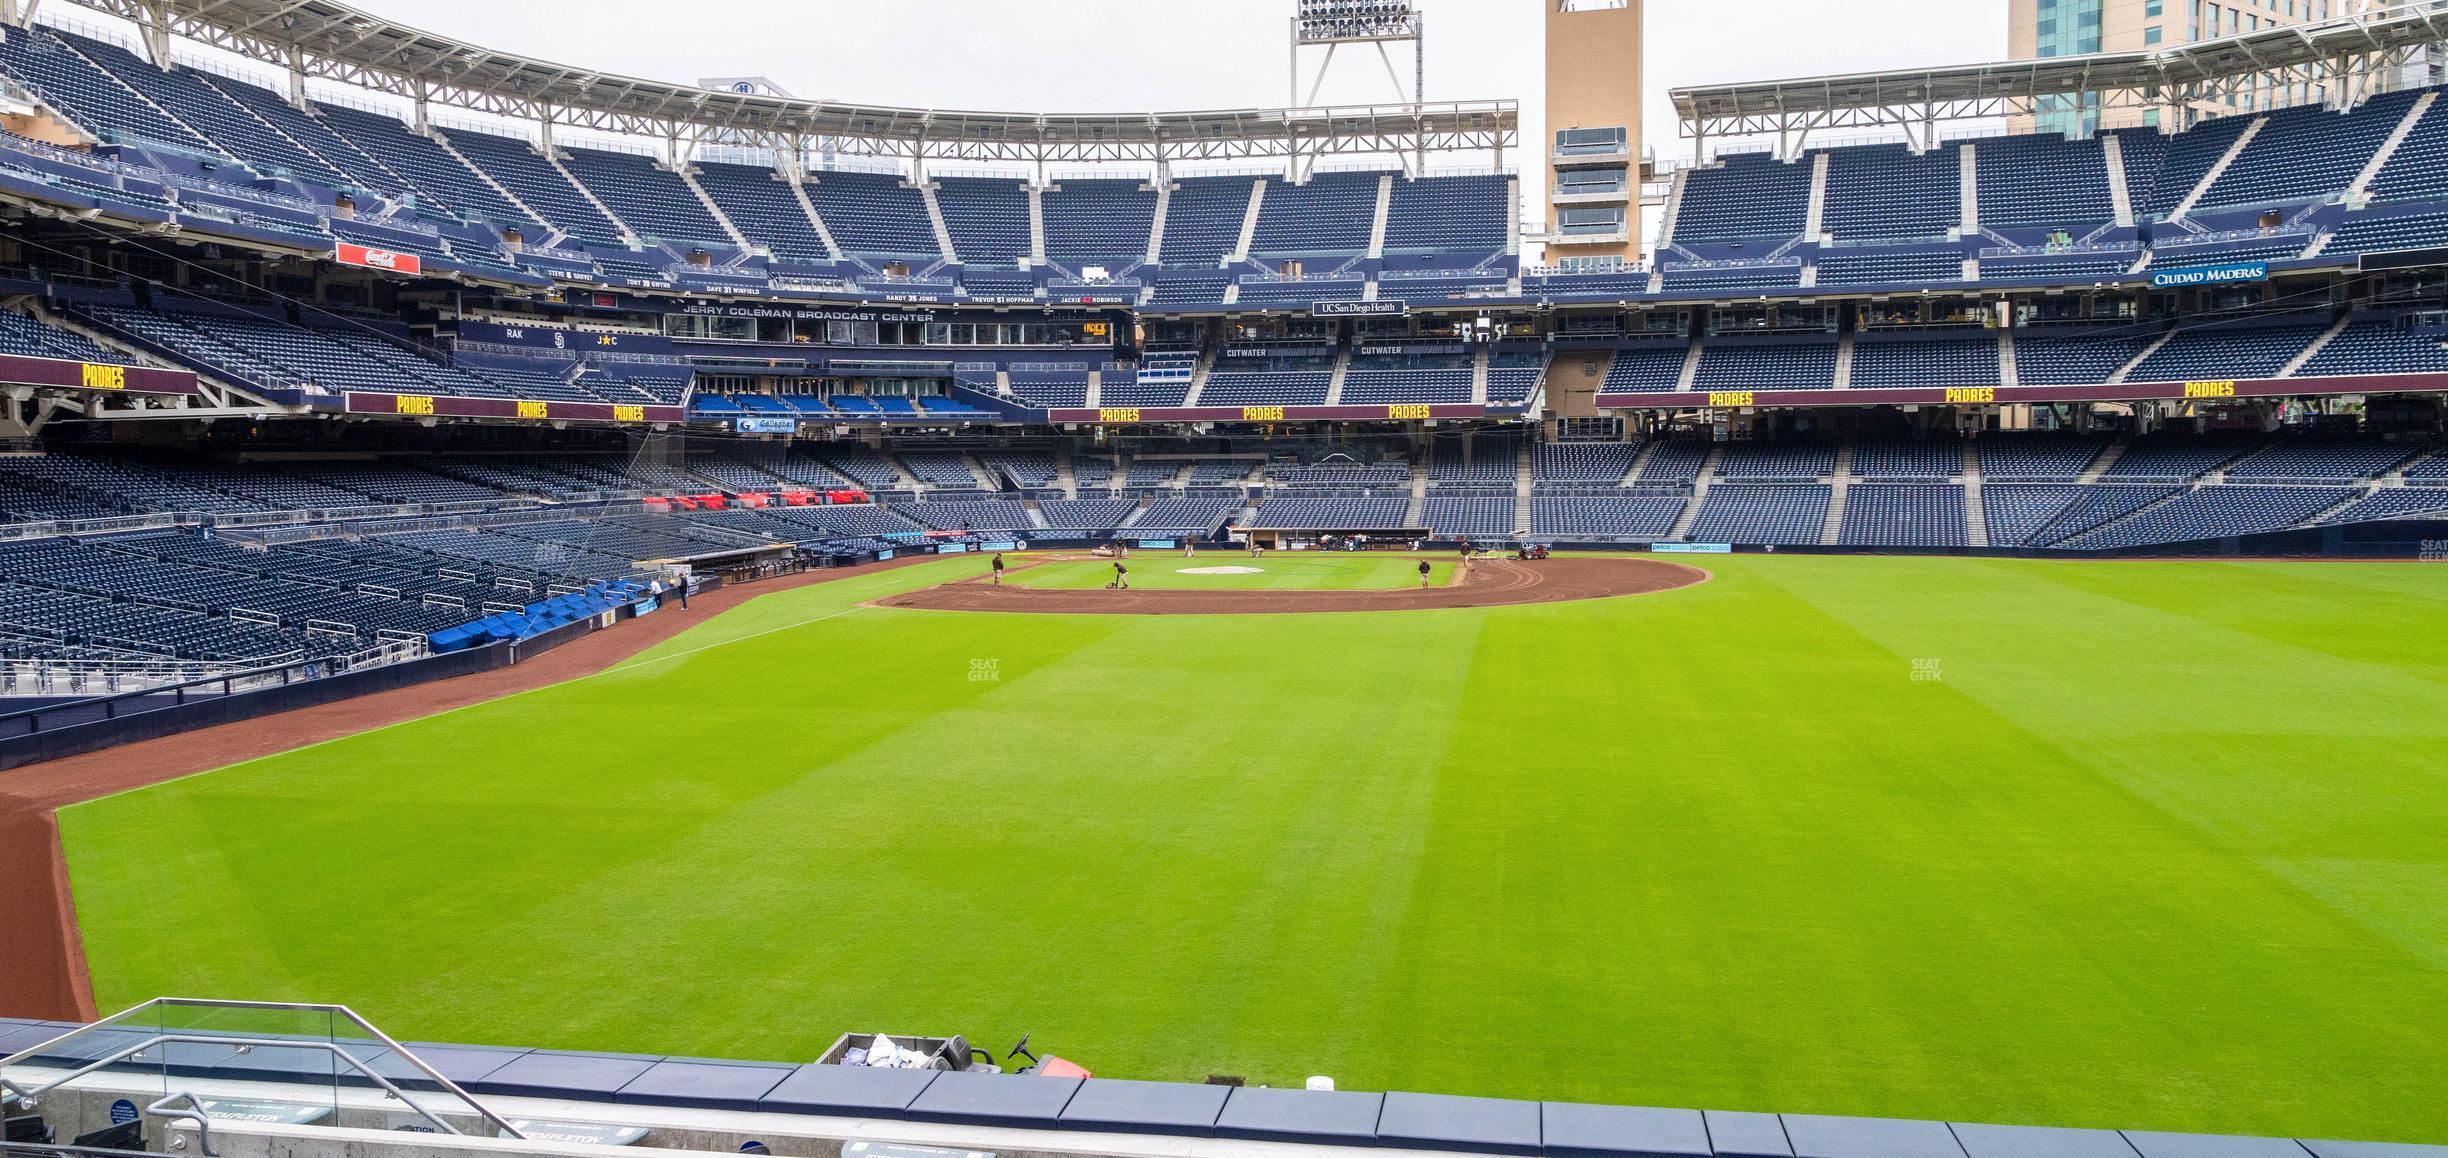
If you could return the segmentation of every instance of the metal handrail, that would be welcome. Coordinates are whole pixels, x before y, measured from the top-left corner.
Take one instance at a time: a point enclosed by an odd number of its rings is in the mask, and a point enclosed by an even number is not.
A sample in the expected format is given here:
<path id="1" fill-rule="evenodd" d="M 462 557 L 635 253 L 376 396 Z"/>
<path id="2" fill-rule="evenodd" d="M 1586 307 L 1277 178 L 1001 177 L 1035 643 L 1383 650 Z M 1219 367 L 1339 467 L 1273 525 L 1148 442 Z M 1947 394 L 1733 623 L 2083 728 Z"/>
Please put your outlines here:
<path id="1" fill-rule="evenodd" d="M 525 1140 L 525 1134 L 472 1097 L 464 1089 L 345 1005 L 289 1002 L 156 998 L 97 1022 L 83 1026 L 0 1059 L 0 1091 L 10 1091 L 30 1105 L 42 1093 L 162 1043 L 324 1049 L 347 1062 L 353 1070 L 376 1083 L 390 1095 L 445 1132 L 457 1135 L 460 1131 L 407 1096 L 396 1085 L 335 1042 L 302 1041 L 293 1039 L 159 1034 L 142 1043 L 118 1051 L 30 1089 L 10 1081 L 4 1076 L 8 1066 L 19 1064 L 57 1046 L 152 1008 L 167 1007 L 293 1011 L 340 1016 L 408 1063 L 510 1138 Z M 166 1098 L 152 1108 L 162 1107 L 176 1098 Z"/>

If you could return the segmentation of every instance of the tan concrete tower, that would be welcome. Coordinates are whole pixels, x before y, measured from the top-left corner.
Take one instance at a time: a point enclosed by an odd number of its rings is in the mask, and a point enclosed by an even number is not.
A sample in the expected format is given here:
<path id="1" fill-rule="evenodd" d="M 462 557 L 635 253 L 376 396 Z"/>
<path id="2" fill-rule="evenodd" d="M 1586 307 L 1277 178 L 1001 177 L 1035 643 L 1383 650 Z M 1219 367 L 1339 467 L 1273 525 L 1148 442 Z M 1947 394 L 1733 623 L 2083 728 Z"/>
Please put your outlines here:
<path id="1" fill-rule="evenodd" d="M 1547 158 L 1547 262 L 1558 265 L 1593 264 L 1609 259 L 1635 260 L 1639 251 L 1644 0 L 1541 0 L 1545 8 Z"/>

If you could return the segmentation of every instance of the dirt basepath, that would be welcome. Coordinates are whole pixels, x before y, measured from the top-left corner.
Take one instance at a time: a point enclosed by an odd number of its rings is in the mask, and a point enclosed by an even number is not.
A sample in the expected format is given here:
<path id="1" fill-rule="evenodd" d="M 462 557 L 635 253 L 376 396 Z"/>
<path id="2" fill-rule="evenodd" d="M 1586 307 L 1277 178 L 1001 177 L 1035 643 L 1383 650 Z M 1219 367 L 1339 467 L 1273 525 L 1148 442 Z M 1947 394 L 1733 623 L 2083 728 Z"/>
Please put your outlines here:
<path id="1" fill-rule="evenodd" d="M 71 804 L 566 681 L 603 670 L 755 597 L 930 560 L 917 556 L 874 566 L 812 572 L 725 588 L 694 598 L 685 612 L 672 602 L 656 615 L 585 636 L 510 667 L 269 715 L 0 772 L 0 1016 L 89 1020 L 96 1015 L 54 810 Z"/>
<path id="2" fill-rule="evenodd" d="M 995 585 L 977 577 L 886 598 L 878 606 L 909 609 L 1060 614 L 1190 615 L 1312 613 L 1473 608 L 1567 602 L 1643 594 L 1693 585 L 1711 577 L 1698 568 L 1644 559 L 1573 557 L 1531 562 L 1480 560 L 1465 564 L 1453 583 L 1440 587 L 1353 591 L 1248 590 L 1191 591 L 1034 588 L 1017 584 Z"/>

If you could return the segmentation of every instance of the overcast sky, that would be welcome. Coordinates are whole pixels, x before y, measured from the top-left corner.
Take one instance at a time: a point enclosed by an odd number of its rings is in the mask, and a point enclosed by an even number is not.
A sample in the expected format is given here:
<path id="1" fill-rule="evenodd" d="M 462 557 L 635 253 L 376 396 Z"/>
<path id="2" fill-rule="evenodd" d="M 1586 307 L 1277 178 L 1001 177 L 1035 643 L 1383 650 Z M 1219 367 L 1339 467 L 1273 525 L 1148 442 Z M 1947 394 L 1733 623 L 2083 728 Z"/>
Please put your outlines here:
<path id="1" fill-rule="evenodd" d="M 719 76 L 766 76 L 796 95 L 901 106 L 1041 112 L 1098 112 L 1282 106 L 1290 87 L 1285 42 L 1291 0 L 608 0 L 355 0 L 368 11 L 485 45 L 610 72 L 681 82 Z M 2007 0 L 1649 0 L 1646 138 L 1664 156 L 1684 152 L 1665 93 L 1673 86 L 1992 60 L 2005 55 Z M 1526 143 L 1541 135 L 1541 0 L 1421 0 L 1427 14 L 1429 99 L 1518 99 Z M 1387 99 L 1391 85 L 1374 52 L 1343 51 L 1320 101 L 1353 104 Z M 1407 85 L 1411 65 L 1405 52 L 1397 67 Z"/>

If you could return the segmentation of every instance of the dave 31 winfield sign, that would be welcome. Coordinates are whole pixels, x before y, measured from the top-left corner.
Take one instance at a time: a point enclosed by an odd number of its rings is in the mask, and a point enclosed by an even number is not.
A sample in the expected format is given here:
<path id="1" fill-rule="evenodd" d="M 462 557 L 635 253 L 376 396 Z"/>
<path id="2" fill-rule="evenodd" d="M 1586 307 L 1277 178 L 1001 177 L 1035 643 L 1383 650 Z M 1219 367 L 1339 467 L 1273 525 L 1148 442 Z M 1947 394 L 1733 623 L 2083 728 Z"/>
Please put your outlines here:
<path id="1" fill-rule="evenodd" d="M 335 257 L 339 263 L 360 266 L 411 275 L 421 274 L 421 258 L 418 254 L 404 253 L 342 242 L 337 245 Z"/>

